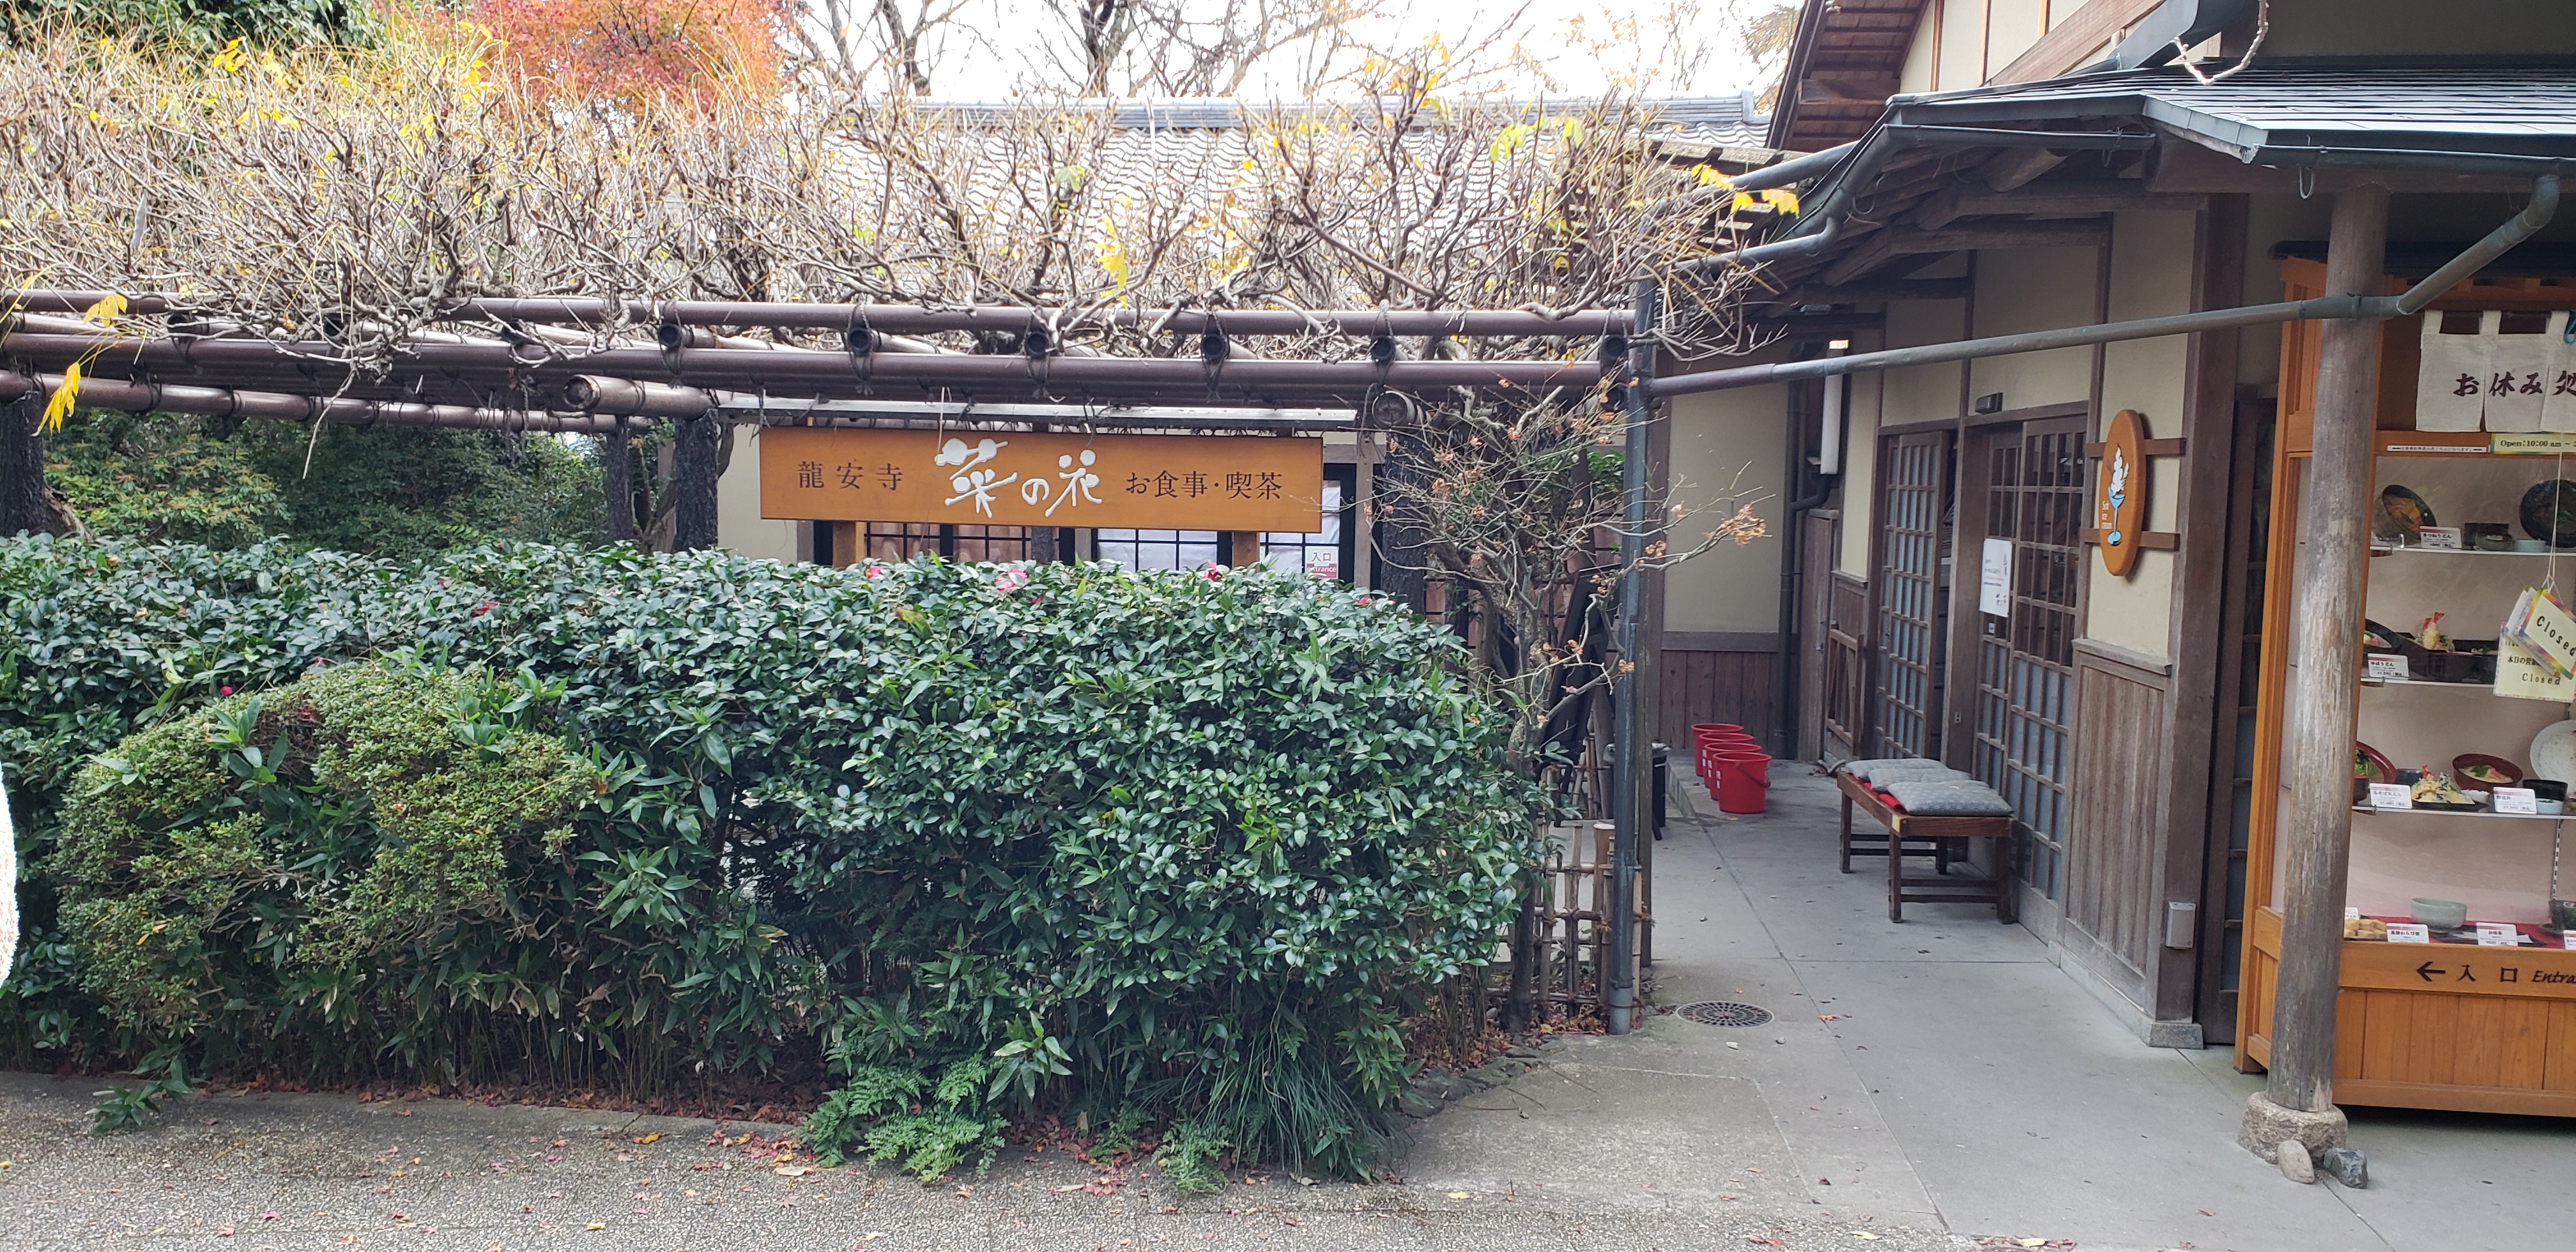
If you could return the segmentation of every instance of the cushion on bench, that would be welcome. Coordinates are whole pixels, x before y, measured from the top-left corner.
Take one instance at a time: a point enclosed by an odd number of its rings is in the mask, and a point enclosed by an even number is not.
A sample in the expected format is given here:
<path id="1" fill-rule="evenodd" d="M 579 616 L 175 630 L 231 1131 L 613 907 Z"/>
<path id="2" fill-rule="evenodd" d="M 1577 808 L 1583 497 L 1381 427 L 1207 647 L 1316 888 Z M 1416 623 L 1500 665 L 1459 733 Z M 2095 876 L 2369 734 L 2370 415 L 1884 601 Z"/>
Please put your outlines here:
<path id="1" fill-rule="evenodd" d="M 1851 776 L 1865 782 L 1877 783 L 1901 777 L 1925 777 L 1965 779 L 1967 775 L 1932 759 L 1910 757 L 1862 760 L 1846 762 L 1840 769 Z"/>
<path id="2" fill-rule="evenodd" d="M 2010 805 L 1985 784 L 1955 779 L 1921 778 L 1895 778 L 1882 783 L 1879 789 L 1893 797 L 1906 814 L 1914 816 L 1954 816 L 1965 817 L 2010 816 L 2013 811 Z"/>

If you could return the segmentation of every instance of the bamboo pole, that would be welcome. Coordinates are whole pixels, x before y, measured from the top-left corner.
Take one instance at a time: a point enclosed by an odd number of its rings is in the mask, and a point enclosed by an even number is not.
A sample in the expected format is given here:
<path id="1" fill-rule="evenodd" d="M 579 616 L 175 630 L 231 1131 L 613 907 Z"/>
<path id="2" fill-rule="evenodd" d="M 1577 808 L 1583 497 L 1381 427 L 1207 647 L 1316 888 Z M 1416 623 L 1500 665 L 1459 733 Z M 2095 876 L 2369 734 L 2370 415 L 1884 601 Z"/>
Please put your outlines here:
<path id="1" fill-rule="evenodd" d="M 2371 495 L 2380 322 L 2338 319 L 2322 325 L 2310 469 L 2298 524 L 2308 550 L 2296 581 L 2290 652 L 2294 666 L 2284 740 L 2291 793 L 2281 826 L 2288 845 L 2287 875 L 2282 885 L 2284 923 L 2276 985 L 2267 1096 L 2282 1109 L 2321 1115 L 2333 1109 L 2332 1085 L 2343 917 L 2349 865 L 2351 767 L 2357 709 L 2357 666 Z M 2325 281 L 2328 294 L 2376 294 L 2383 280 L 2388 189 L 2364 183 L 2336 194 Z"/>

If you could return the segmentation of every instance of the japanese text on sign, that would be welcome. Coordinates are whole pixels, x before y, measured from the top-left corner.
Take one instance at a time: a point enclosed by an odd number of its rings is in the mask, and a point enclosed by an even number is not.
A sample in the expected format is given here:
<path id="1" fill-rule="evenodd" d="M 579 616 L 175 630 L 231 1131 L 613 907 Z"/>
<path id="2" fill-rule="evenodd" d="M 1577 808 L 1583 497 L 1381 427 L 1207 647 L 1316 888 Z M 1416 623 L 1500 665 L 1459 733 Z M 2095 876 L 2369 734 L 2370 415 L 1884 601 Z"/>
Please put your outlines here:
<path id="1" fill-rule="evenodd" d="M 772 427 L 758 434 L 762 517 L 785 519 L 1071 526 L 1309 533 L 1318 527 L 1323 497 L 1321 441 L 1313 438 L 1141 435 Z"/>

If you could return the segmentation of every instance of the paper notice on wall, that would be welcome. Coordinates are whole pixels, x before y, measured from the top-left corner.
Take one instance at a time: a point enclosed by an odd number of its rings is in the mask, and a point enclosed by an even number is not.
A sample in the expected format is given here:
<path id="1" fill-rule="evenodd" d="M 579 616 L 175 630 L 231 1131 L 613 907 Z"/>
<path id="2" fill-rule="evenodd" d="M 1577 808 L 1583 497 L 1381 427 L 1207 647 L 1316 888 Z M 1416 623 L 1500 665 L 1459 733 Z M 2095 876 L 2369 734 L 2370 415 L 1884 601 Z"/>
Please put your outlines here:
<path id="1" fill-rule="evenodd" d="M 2415 428 L 2420 431 L 2472 432 L 2479 431 L 2489 382 L 2493 338 L 2486 332 L 2496 314 L 2480 314 L 2476 332 L 2443 334 L 2444 312 L 2432 311 L 2423 316 Z"/>
<path id="2" fill-rule="evenodd" d="M 2009 618 L 2011 613 L 2013 545 L 2011 539 L 1990 536 L 1983 541 L 1979 588 L 1979 608 L 1983 614 Z"/>
<path id="3" fill-rule="evenodd" d="M 2553 336 L 2544 333 L 2498 334 L 2491 336 L 2488 390 L 2483 402 L 2483 420 L 2487 430 L 2503 432 L 2531 432 L 2540 430 L 2544 402 L 2555 357 Z"/>
<path id="4" fill-rule="evenodd" d="M 2542 421 L 2542 430 L 2576 433 L 2576 312 L 2561 311 L 2553 314 L 2545 337 L 2553 350 L 2548 364 Z"/>
<path id="5" fill-rule="evenodd" d="M 2494 694 L 2501 697 L 2566 703 L 2576 699 L 2576 675 L 2554 670 L 2536 659 L 2518 643 L 2509 638 L 2499 640 Z"/>

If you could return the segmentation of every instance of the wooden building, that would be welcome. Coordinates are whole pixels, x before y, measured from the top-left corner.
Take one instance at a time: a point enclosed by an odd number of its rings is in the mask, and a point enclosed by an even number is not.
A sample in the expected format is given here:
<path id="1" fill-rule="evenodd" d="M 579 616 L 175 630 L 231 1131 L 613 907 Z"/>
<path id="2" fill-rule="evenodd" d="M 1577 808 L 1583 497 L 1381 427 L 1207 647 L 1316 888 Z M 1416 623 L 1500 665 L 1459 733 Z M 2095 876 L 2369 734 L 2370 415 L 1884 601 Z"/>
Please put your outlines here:
<path id="1" fill-rule="evenodd" d="M 1776 521 L 1789 539 L 1788 729 L 1800 757 L 1931 755 L 1987 781 L 2016 806 L 2022 920 L 2151 1046 L 2235 1044 L 2245 1068 L 2266 1064 L 2295 782 L 2284 746 L 2296 659 L 2363 625 L 2295 616 L 2291 574 L 2317 558 L 2298 520 L 2319 400 L 2321 327 L 2364 326 L 2379 345 L 2364 383 L 2381 480 L 2464 484 L 2434 506 L 2443 523 L 2515 520 L 2493 500 L 2557 470 L 2490 454 L 2486 432 L 2442 436 L 2479 454 L 2420 469 L 2414 393 L 2426 317 L 2475 330 L 2480 310 L 2504 310 L 2560 335 L 2576 302 L 2576 212 L 2561 212 L 2533 237 L 2439 294 L 2426 315 L 2257 325 L 1855 373 L 1832 397 L 1814 381 L 1783 427 L 1791 467 Z M 1772 121 L 1771 146 L 1807 152 L 1855 144 L 1830 172 L 1801 186 L 1807 214 L 1763 258 L 1782 304 L 1850 319 L 1852 354 L 2322 296 L 2338 204 L 2381 294 L 2400 292 L 2533 203 L 2537 178 L 2576 168 L 2576 7 L 2550 0 L 2476 4 L 2474 21 L 2399 0 L 1809 0 Z M 2523 977 L 2500 998 L 2429 998 L 2401 954 L 2354 942 L 2346 955 L 2334 1083 L 2353 1102 L 2556 1113 L 2576 1105 L 2576 986 Z M 2480 919 L 2545 922 L 2555 823 L 2463 825 L 2344 812 L 2353 906 L 2402 915 L 2415 894 L 2469 900 Z M 2476 691 L 2391 712 L 2374 688 L 2358 696 L 2363 730 L 2399 717 L 2411 748 L 2495 752 L 2568 712 L 2515 703 L 2512 735 Z M 2114 574 L 2095 534 L 2102 443 L 2124 411 L 2143 429 L 2125 480 L 2145 509 Z M 2486 587 L 2455 592 L 2460 635 L 2491 638 Z M 2358 234 L 2378 201 L 2386 250 Z M 2371 562 L 2371 596 L 2402 585 Z M 2535 952 L 2525 971 L 2576 958 Z"/>

